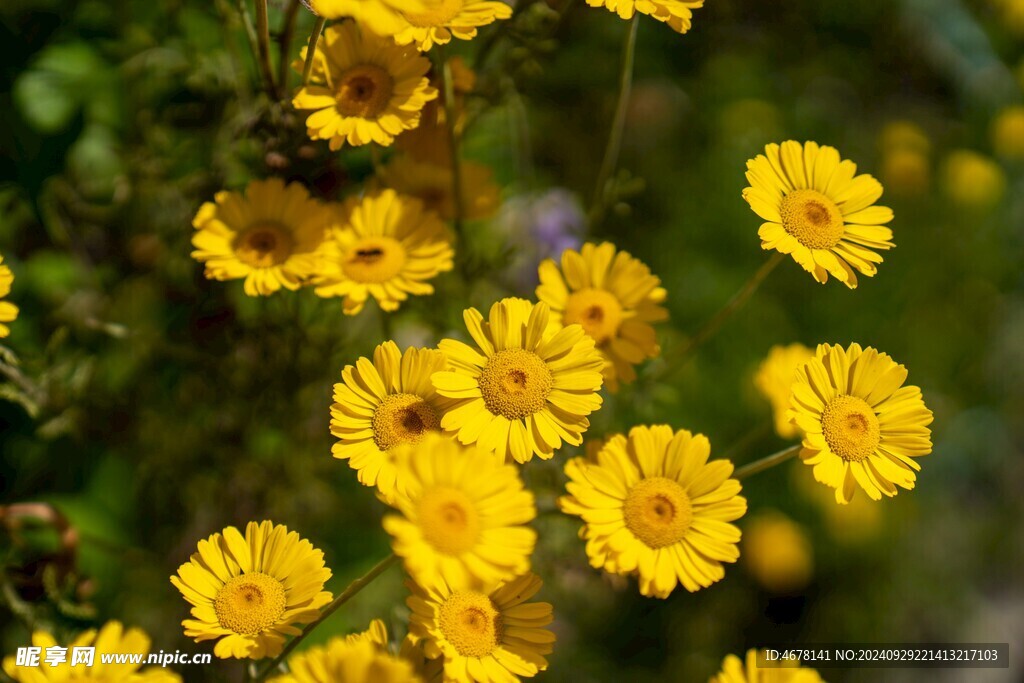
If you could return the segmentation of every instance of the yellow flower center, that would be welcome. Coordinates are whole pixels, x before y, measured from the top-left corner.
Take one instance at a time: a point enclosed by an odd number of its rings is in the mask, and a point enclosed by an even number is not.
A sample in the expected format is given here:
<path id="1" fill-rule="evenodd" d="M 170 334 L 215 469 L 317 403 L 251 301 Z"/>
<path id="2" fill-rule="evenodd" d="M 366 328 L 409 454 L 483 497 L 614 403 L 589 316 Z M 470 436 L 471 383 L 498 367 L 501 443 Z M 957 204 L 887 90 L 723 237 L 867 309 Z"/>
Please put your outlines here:
<path id="1" fill-rule="evenodd" d="M 869 404 L 859 397 L 847 395 L 840 395 L 830 401 L 823 410 L 821 420 L 823 436 L 831 451 L 847 462 L 858 462 L 863 460 L 875 451 L 880 441 L 880 428 L 878 418 Z"/>
<path id="2" fill-rule="evenodd" d="M 485 405 L 492 414 L 501 415 L 511 420 L 520 419 L 537 412 L 544 408 L 553 383 L 552 373 L 544 361 L 537 354 L 521 349 L 505 349 L 496 353 L 489 358 L 481 373 L 478 382 Z"/>
<path id="3" fill-rule="evenodd" d="M 805 247 L 816 249 L 829 249 L 839 242 L 845 231 L 842 213 L 834 202 L 822 193 L 809 189 L 801 189 L 789 193 L 783 198 L 780 208 L 783 228 Z"/>
<path id="4" fill-rule="evenodd" d="M 394 80 L 384 68 L 370 64 L 362 64 L 350 68 L 340 76 L 335 96 L 338 110 L 342 115 L 370 119 L 377 117 L 386 109 L 394 90 Z"/>
<path id="5" fill-rule="evenodd" d="M 689 497 L 681 485 L 675 481 L 664 477 L 652 477 L 640 481 L 630 489 L 623 507 L 624 518 L 626 526 L 640 540 L 651 548 L 659 548 L 678 543 L 685 535 L 693 520 L 692 506 Z"/>
<path id="6" fill-rule="evenodd" d="M 286 607 L 286 596 L 284 587 L 280 581 L 264 573 L 256 572 L 241 575 L 228 580 L 218 592 L 214 601 L 214 607 L 220 626 L 239 634 L 259 634 L 276 623 Z"/>
<path id="7" fill-rule="evenodd" d="M 407 21 L 415 27 L 425 28 L 445 26 L 461 12 L 465 0 L 443 0 L 423 12 L 407 12 L 403 13 Z"/>
<path id="8" fill-rule="evenodd" d="M 587 288 L 573 293 L 568 297 L 563 318 L 564 324 L 580 324 L 588 335 L 600 344 L 615 336 L 623 318 L 622 306 L 616 297 L 606 290 Z"/>
<path id="9" fill-rule="evenodd" d="M 440 552 L 451 555 L 458 555 L 474 547 L 479 537 L 480 531 L 479 517 L 474 504 L 467 494 L 460 490 L 444 487 L 438 487 L 424 491 L 418 506 L 418 519 L 425 540 Z"/>
<path id="10" fill-rule="evenodd" d="M 242 232 L 235 238 L 233 246 L 237 258 L 242 262 L 255 268 L 269 268 L 284 262 L 291 254 L 293 246 L 293 241 L 290 233 L 283 225 L 269 221 L 256 223 Z"/>
<path id="11" fill-rule="evenodd" d="M 405 250 L 400 243 L 392 238 L 379 236 L 366 238 L 347 249 L 342 262 L 342 269 L 345 275 L 356 282 L 365 283 L 379 283 L 389 281 L 402 270 L 406 260 Z"/>
<path id="12" fill-rule="evenodd" d="M 487 595 L 471 591 L 456 591 L 450 595 L 440 607 L 438 615 L 438 621 L 442 634 L 462 657 L 485 657 L 491 654 L 501 642 L 503 631 L 502 617 L 492 601 Z"/>
<path id="13" fill-rule="evenodd" d="M 399 444 L 419 442 L 427 432 L 439 429 L 440 423 L 436 411 L 422 398 L 415 395 L 402 393 L 387 396 L 376 409 L 372 418 L 373 438 L 378 448 L 383 451 L 388 451 Z"/>

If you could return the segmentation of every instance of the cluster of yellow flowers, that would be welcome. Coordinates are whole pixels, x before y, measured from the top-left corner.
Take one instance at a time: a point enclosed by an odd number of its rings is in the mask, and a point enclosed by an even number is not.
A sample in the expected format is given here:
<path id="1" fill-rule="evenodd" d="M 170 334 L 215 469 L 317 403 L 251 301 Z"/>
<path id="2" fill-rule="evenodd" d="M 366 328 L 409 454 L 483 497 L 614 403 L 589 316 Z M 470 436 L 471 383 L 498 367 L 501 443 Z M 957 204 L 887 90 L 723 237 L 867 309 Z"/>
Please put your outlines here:
<path id="1" fill-rule="evenodd" d="M 330 411 L 334 450 L 393 511 L 382 523 L 408 576 L 410 626 L 396 658 L 381 626 L 290 658 L 288 681 L 332 680 L 324 673 L 344 669 L 377 680 L 515 681 L 544 670 L 554 641 L 551 605 L 527 602 L 542 586 L 530 569 L 538 534 L 527 525 L 537 516 L 533 495 L 524 485 L 517 466 L 551 457 L 566 444 L 580 446 L 602 392 L 636 380 L 636 365 L 661 354 L 653 324 L 666 319 L 666 290 L 646 265 L 608 242 L 586 244 L 539 264 L 536 300 L 502 298 L 484 314 L 473 308 L 463 311 L 468 340 L 442 339 L 435 348 L 401 348 L 390 340 L 342 370 Z M 251 296 L 310 285 L 319 296 L 343 296 L 345 313 L 358 313 L 371 295 L 385 312 L 395 310 L 409 294 L 432 294 L 431 279 L 453 267 L 453 238 L 443 221 L 484 215 L 498 203 L 486 180 L 455 187 L 447 126 L 422 52 L 510 14 L 502 3 L 448 0 L 416 10 L 371 0 L 319 1 L 312 8 L 325 16 L 356 18 L 328 28 L 311 61 L 311 80 L 298 91 L 292 105 L 309 111 L 308 135 L 331 146 L 397 143 L 400 153 L 363 194 L 336 206 L 315 200 L 298 184 L 254 180 L 244 195 L 222 192 L 196 215 L 195 253 L 213 279 L 243 278 Z M 596 569 L 637 578 L 642 595 L 666 598 L 680 585 L 690 592 L 711 586 L 739 556 L 740 529 L 735 524 L 748 510 L 733 463 L 712 458 L 707 437 L 664 425 L 642 426 L 606 438 L 590 457 L 574 457 L 565 464 L 566 494 L 557 501 L 562 512 L 581 518 L 585 552 Z M 779 436 L 803 439 L 794 450 L 843 504 L 861 487 L 874 500 L 914 486 L 919 457 L 930 452 L 929 412 L 903 366 L 872 348 L 821 344 L 815 352 L 800 345 L 774 349 L 754 380 L 772 402 Z M 184 632 L 198 641 L 215 639 L 218 657 L 281 658 L 287 637 L 303 634 L 295 625 L 315 623 L 331 602 L 322 552 L 283 527 L 267 522 L 213 534 L 171 580 L 194 607 Z M 892 243 L 892 210 L 876 204 L 883 187 L 831 147 L 787 140 L 749 161 L 744 198 L 762 220 L 761 247 L 789 255 L 821 284 L 831 276 L 853 289 L 860 275 L 872 277 Z M 640 11 L 685 32 L 695 2 L 588 2 L 630 18 Z M 744 680 L 743 663 L 730 656 L 716 681 Z M 754 570 L 773 581 L 772 567 Z M 811 682 L 815 672 L 795 668 Z"/>
<path id="2" fill-rule="evenodd" d="M 390 339 L 342 370 L 330 411 L 335 457 L 346 461 L 393 511 L 382 520 L 395 554 L 350 587 L 356 590 L 399 559 L 408 575 L 409 634 L 392 646 L 383 623 L 289 657 L 285 674 L 277 669 L 299 640 L 350 596 L 324 590 L 331 573 L 320 550 L 294 532 L 268 521 L 224 529 L 206 538 L 170 580 L 192 606 L 184 633 L 199 642 L 212 640 L 218 658 L 274 659 L 258 677 L 293 683 L 436 680 L 483 683 L 516 681 L 544 670 L 555 639 L 551 604 L 530 601 L 543 585 L 530 566 L 538 535 L 529 525 L 538 512 L 519 470 L 534 458 L 551 459 L 564 445 L 581 446 L 602 392 L 636 380 L 636 366 L 660 354 L 654 324 L 666 319 L 666 289 L 645 264 L 608 242 L 585 244 L 539 264 L 536 300 L 502 298 L 486 312 L 464 310 L 465 339 L 441 339 L 435 348 L 401 348 Z M 447 119 L 424 52 L 512 14 L 508 4 L 480 0 L 311 0 L 312 9 L 325 18 L 351 18 L 328 27 L 310 60 L 310 80 L 295 93 L 293 106 L 308 111 L 307 133 L 330 146 L 396 144 L 400 152 L 360 194 L 337 204 L 315 199 L 301 183 L 256 179 L 241 193 L 222 191 L 195 214 L 194 254 L 212 280 L 242 279 L 250 297 L 309 286 L 320 297 L 342 297 L 344 313 L 357 314 L 371 297 L 391 312 L 410 296 L 433 294 L 432 279 L 454 267 L 454 239 L 444 221 L 486 217 L 499 201 L 488 171 L 465 165 L 455 174 L 450 135 L 457 123 Z M 713 585 L 740 556 L 738 522 L 748 510 L 739 479 L 755 471 L 712 456 L 705 435 L 664 425 L 638 425 L 565 462 L 565 494 L 556 501 L 561 512 L 579 518 L 589 564 L 612 574 L 636 577 L 641 595 L 666 598 L 680 585 L 690 593 Z M 907 369 L 882 352 L 855 344 L 775 347 L 755 376 L 755 384 L 771 401 L 779 436 L 802 441 L 782 454 L 797 454 L 844 505 L 861 489 L 875 501 L 915 486 L 918 458 L 931 452 L 930 414 L 917 387 L 906 385 Z M 881 252 L 894 247 L 890 208 L 877 205 L 883 186 L 831 147 L 789 140 L 748 161 L 743 197 L 761 220 L 762 248 L 789 255 L 821 284 L 833 277 L 851 289 L 877 272 Z M 629 18 L 642 12 L 684 33 L 700 0 L 586 0 Z M 755 650 L 745 659 L 726 657 L 717 682 L 758 681 Z M 96 638 L 130 651 L 148 649 L 145 636 L 108 623 Z M 444 70 L 459 77 L 451 93 L 472 90 L 472 73 L 451 60 Z M 779 669 L 775 681 L 821 681 L 812 669 Z M 177 676 L 124 669 L 124 680 Z M 796 532 L 776 521 L 765 532 L 771 539 Z M 0 297 L 9 291 L 11 272 L 0 265 Z M 17 309 L 0 302 L 0 323 L 13 319 Z M 770 567 L 753 569 L 770 584 L 779 580 Z M 809 571 L 798 554 L 794 571 Z"/>
<path id="3" fill-rule="evenodd" d="M 338 680 L 322 673 L 360 666 L 372 677 L 345 680 L 418 680 L 415 673 L 442 666 L 447 680 L 501 681 L 543 670 L 555 636 L 545 628 L 553 620 L 551 604 L 526 602 L 540 590 L 541 580 L 529 571 L 529 558 L 536 534 L 523 525 L 535 516 L 532 495 L 524 490 L 514 468 L 489 458 L 474 459 L 453 441 L 425 442 L 430 451 L 405 451 L 402 456 L 411 472 L 408 493 L 394 502 L 400 514 L 385 519 L 385 526 L 394 537 L 396 553 L 405 559 L 410 575 L 408 605 L 411 612 L 409 631 L 398 658 L 391 654 L 383 622 L 375 622 L 365 634 L 332 640 L 325 648 L 311 650 L 290 659 L 290 673 L 276 680 L 301 682 Z M 301 633 L 295 625 L 315 622 L 333 597 L 322 589 L 331 572 L 324 565 L 323 553 L 282 525 L 249 523 L 244 535 L 232 526 L 199 543 L 198 550 L 171 580 L 193 606 L 191 619 L 184 621 L 185 633 L 198 641 L 217 640 L 214 652 L 219 657 L 250 658 L 279 657 L 287 636 Z"/>
<path id="4" fill-rule="evenodd" d="M 205 264 L 206 277 L 218 280 L 244 279 L 244 291 L 251 296 L 268 296 L 282 288 L 293 290 L 309 285 L 319 297 L 342 297 L 344 312 L 356 315 L 372 296 L 386 312 L 395 310 L 411 295 L 433 294 L 432 278 L 452 268 L 454 237 L 443 222 L 456 219 L 477 220 L 492 216 L 500 203 L 500 192 L 489 168 L 470 161 L 453 159 L 444 111 L 437 106 L 439 84 L 427 77 L 432 65 L 420 52 L 455 37 L 473 38 L 477 27 L 510 16 L 511 8 L 500 2 L 450 2 L 418 14 L 405 7 L 395 12 L 380 3 L 357 1 L 313 4 L 330 17 L 343 10 L 345 16 L 370 17 L 364 22 L 343 21 L 327 28 L 312 57 L 311 78 L 295 94 L 292 104 L 298 110 L 311 111 L 306 124 L 312 140 L 327 140 L 332 151 L 344 145 L 396 145 L 398 151 L 379 171 L 362 196 L 338 203 L 313 199 L 302 184 L 275 179 L 252 181 L 243 193 L 224 191 L 200 208 L 194 219 L 193 257 Z M 475 76 L 458 57 L 445 62 L 452 75 L 456 125 L 462 125 L 462 97 L 474 88 Z M 403 18 L 402 28 L 388 21 L 389 33 L 376 33 L 382 17 Z M 459 188 L 452 187 L 458 174 Z"/>
<path id="5" fill-rule="evenodd" d="M 552 619 L 551 605 L 526 602 L 542 585 L 530 571 L 537 535 L 528 525 L 536 515 L 533 496 L 524 486 L 516 465 L 552 457 L 564 444 L 581 445 L 591 414 L 603 405 L 599 390 L 635 379 L 634 365 L 659 354 L 653 323 L 665 319 L 665 289 L 645 265 L 609 243 L 588 244 L 539 265 L 538 302 L 510 298 L 495 302 L 486 316 L 472 307 L 463 313 L 470 343 L 444 338 L 436 348 L 400 348 L 390 340 L 343 369 L 330 412 L 335 457 L 346 460 L 395 512 L 382 522 L 408 575 L 410 626 L 398 660 L 388 653 L 386 641 L 370 646 L 340 639 L 292 660 L 291 680 L 320 680 L 309 672 L 331 669 L 350 657 L 396 680 L 434 670 L 450 681 L 516 680 L 543 670 L 555 637 L 544 628 Z M 710 459 L 711 445 L 704 435 L 655 424 L 608 437 L 594 455 L 566 462 L 566 494 L 557 501 L 561 511 L 580 518 L 590 564 L 611 573 L 637 577 L 641 594 L 665 598 L 680 585 L 693 592 L 719 581 L 739 555 L 739 520 L 748 509 L 731 461 Z M 930 414 L 917 387 L 905 386 L 906 368 L 872 348 L 823 344 L 813 351 L 800 345 L 774 348 L 754 379 L 773 404 L 779 436 L 803 439 L 798 453 L 843 504 L 860 488 L 875 500 L 914 487 L 919 457 L 930 453 Z M 277 657 L 297 624 L 314 622 L 329 601 L 322 553 L 285 528 L 266 522 L 213 535 L 171 580 L 194 607 L 185 632 L 198 640 L 218 639 L 215 652 L 220 657 Z M 875 205 L 882 187 L 831 148 L 788 141 L 749 161 L 745 198 L 765 223 L 761 229 L 762 247 L 788 254 L 821 283 L 831 274 L 852 289 L 859 274 L 874 275 L 880 251 L 892 247 L 891 210 Z M 336 238 L 337 247 L 388 253 L 387 242 L 357 242 L 385 201 L 397 201 L 393 193 L 372 195 L 349 206 L 351 236 Z M 300 189 L 288 205 L 313 207 L 295 223 L 317 225 L 321 209 Z M 717 680 L 742 680 L 742 663 L 731 657 Z M 263 205 L 266 216 L 285 207 Z"/>
<path id="6" fill-rule="evenodd" d="M 357 314 L 372 296 L 385 311 L 395 311 L 408 296 L 430 294 L 435 290 L 428 280 L 452 268 L 453 252 L 450 233 L 440 217 L 415 197 L 400 195 L 391 189 L 377 190 L 339 205 L 314 200 L 302 184 L 273 179 L 251 182 L 244 193 L 218 192 L 214 202 L 203 204 L 195 218 L 194 257 L 205 264 L 207 277 L 220 280 L 243 279 L 245 292 L 251 296 L 267 296 L 283 288 L 293 290 L 310 285 L 320 297 L 342 297 L 345 314 Z"/>
<path id="7" fill-rule="evenodd" d="M 1024 105 L 1014 104 L 998 109 L 990 123 L 989 139 L 992 155 L 977 149 L 958 148 L 947 151 L 938 168 L 938 186 L 954 206 L 963 209 L 985 212 L 997 206 L 1005 194 L 1009 183 L 1006 168 L 1024 159 Z M 886 125 L 879 136 L 882 155 L 882 175 L 887 187 L 899 194 L 916 197 L 924 196 L 932 183 L 932 157 L 931 142 L 926 131 L 914 122 L 898 119 Z"/>

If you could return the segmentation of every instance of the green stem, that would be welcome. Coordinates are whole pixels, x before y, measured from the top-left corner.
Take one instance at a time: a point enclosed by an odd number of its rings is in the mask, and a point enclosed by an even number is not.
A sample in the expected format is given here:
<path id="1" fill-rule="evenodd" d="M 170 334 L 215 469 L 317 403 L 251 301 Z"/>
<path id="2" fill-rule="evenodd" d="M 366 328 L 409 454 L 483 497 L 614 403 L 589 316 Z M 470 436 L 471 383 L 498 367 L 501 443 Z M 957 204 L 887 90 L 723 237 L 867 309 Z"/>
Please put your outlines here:
<path id="1" fill-rule="evenodd" d="M 238 0 L 237 3 L 252 53 L 256 59 L 265 90 L 273 99 L 274 93 L 273 81 L 269 61 L 269 28 L 265 44 L 262 38 L 262 31 L 254 25 L 252 17 L 248 9 L 247 0 Z M 264 16 L 266 11 L 266 0 L 255 0 L 258 13 L 262 4 Z M 266 60 L 262 59 L 265 49 L 267 53 Z"/>
<path id="2" fill-rule="evenodd" d="M 753 444 L 768 434 L 771 430 L 770 424 L 762 424 L 749 431 L 733 444 L 725 451 L 720 453 L 720 457 L 730 460 L 735 460 L 737 456 L 741 455 Z"/>
<path id="3" fill-rule="evenodd" d="M 255 0 L 256 13 L 257 57 L 262 78 L 267 91 L 273 99 L 276 94 L 273 72 L 270 57 L 270 44 L 269 25 L 267 0 Z"/>
<path id="4" fill-rule="evenodd" d="M 732 477 L 736 479 L 742 479 L 761 472 L 790 459 L 800 453 L 803 445 L 797 444 L 788 448 L 748 464 L 735 470 Z"/>
<path id="5" fill-rule="evenodd" d="M 618 100 L 607 144 L 595 187 L 589 217 L 589 221 L 592 228 L 603 219 L 606 209 L 608 183 L 617 166 L 625 127 L 625 122 L 631 95 L 639 19 L 640 14 L 636 13 L 631 21 L 623 51 L 620 71 Z"/>
<path id="6" fill-rule="evenodd" d="M 327 19 L 318 16 L 310 34 L 307 46 L 307 50 L 302 77 L 302 86 L 307 85 L 313 68 L 316 50 L 317 45 Z"/>
<path id="7" fill-rule="evenodd" d="M 715 334 L 728 319 L 745 304 L 768 276 L 783 260 L 784 255 L 776 252 L 769 260 L 765 262 L 713 317 L 706 322 L 673 356 L 674 364 L 682 361 Z"/>
<path id="8" fill-rule="evenodd" d="M 277 82 L 279 90 L 279 98 L 287 96 L 290 61 L 289 56 L 300 5 L 299 0 L 288 0 L 281 32 L 278 35 L 279 57 Z"/>
<path id="9" fill-rule="evenodd" d="M 398 556 L 392 553 L 372 568 L 365 574 L 353 581 L 329 604 L 322 611 L 319 617 L 303 629 L 301 633 L 290 641 L 284 648 L 280 654 L 255 677 L 254 682 L 259 683 L 264 679 L 286 660 L 287 656 L 314 630 L 342 606 L 351 599 L 391 566 L 398 562 Z"/>
<path id="10" fill-rule="evenodd" d="M 215 4 L 221 20 L 219 24 L 222 32 L 222 38 L 227 49 L 237 96 L 244 109 L 248 109 L 251 96 L 248 79 L 243 76 L 245 71 L 244 61 L 239 53 L 233 32 L 236 28 L 236 18 L 226 0 L 215 0 Z"/>
<path id="11" fill-rule="evenodd" d="M 34 402 L 38 404 L 45 400 L 45 394 L 41 387 L 25 375 L 16 367 L 0 359 L 0 374 L 15 385 Z"/>
<path id="12" fill-rule="evenodd" d="M 444 103 L 447 133 L 449 139 L 452 168 L 452 189 L 454 202 L 454 228 L 457 236 L 462 236 L 462 224 L 464 213 L 464 199 L 462 195 L 462 174 L 459 144 L 456 134 L 456 108 L 453 76 L 449 60 L 445 54 L 441 51 Z"/>

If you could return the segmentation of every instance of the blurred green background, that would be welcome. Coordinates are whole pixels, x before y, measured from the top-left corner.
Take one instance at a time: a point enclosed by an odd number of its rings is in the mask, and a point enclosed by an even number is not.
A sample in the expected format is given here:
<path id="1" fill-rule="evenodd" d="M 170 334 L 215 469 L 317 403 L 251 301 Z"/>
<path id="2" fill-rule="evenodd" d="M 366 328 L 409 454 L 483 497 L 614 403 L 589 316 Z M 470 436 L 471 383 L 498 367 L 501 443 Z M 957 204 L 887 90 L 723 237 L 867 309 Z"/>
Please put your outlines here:
<path id="1" fill-rule="evenodd" d="M 789 260 L 776 271 L 749 304 L 683 366 L 648 363 L 636 384 L 609 398 L 587 434 L 597 437 L 644 423 L 664 423 L 708 434 L 715 454 L 746 463 L 787 445 L 772 434 L 769 404 L 754 390 L 750 375 L 774 343 L 857 342 L 878 347 L 905 364 L 934 412 L 934 453 L 925 459 L 916 490 L 840 509 L 797 461 L 744 481 L 750 508 L 744 530 L 774 509 L 792 521 L 786 533 L 808 539 L 798 578 L 783 585 L 766 579 L 754 561 L 776 542 L 762 542 L 710 589 L 660 600 L 640 598 L 634 582 L 613 580 L 588 567 L 575 521 L 552 512 L 569 448 L 550 463 L 531 462 L 524 472 L 542 507 L 535 569 L 547 582 L 541 597 L 555 604 L 557 643 L 545 681 L 704 681 L 726 656 L 766 642 L 1010 642 L 1012 668 L 985 672 L 891 670 L 823 671 L 828 681 L 1018 681 L 1024 674 L 1024 496 L 1024 0 L 896 0 L 892 2 L 708 0 L 685 37 L 644 19 L 620 169 L 619 202 L 600 225 L 586 228 L 584 218 L 614 107 L 620 48 L 629 26 L 609 12 L 577 2 L 532 2 L 493 44 L 473 103 L 483 112 L 468 132 L 466 155 L 491 165 L 504 187 L 505 206 L 493 220 L 470 224 L 455 273 L 440 277 L 434 298 L 416 297 L 388 318 L 373 306 L 354 319 L 307 291 L 249 300 L 238 283 L 208 282 L 190 256 L 191 216 L 217 190 L 269 175 L 306 180 L 321 197 L 337 198 L 370 172 L 365 149 L 333 155 L 305 140 L 301 117 L 264 99 L 234 0 L 112 3 L 92 0 L 5 0 L 0 9 L 0 252 L 16 276 L 10 299 L 21 307 L 0 363 L 0 504 L 51 503 L 79 535 L 73 548 L 47 528 L 0 529 L 2 591 L 0 651 L 26 644 L 29 624 L 70 633 L 113 618 L 145 628 L 163 650 L 210 651 L 180 633 L 187 605 L 167 579 L 201 539 L 228 525 L 268 518 L 295 529 L 325 551 L 337 590 L 389 552 L 378 522 L 385 509 L 330 452 L 328 406 L 340 369 L 387 338 L 422 346 L 461 332 L 461 311 L 509 295 L 532 296 L 537 259 L 584 238 L 609 239 L 648 263 L 668 287 L 671 321 L 658 330 L 666 352 L 684 342 L 766 258 L 756 234 L 760 221 L 742 200 L 744 162 L 769 143 L 791 138 L 833 145 L 884 183 L 897 247 L 857 290 L 819 285 Z M 359 629 L 378 616 L 401 638 L 406 614 L 400 572 L 392 570 L 329 621 L 311 641 Z M 182 669 L 187 681 L 241 680 L 239 663 Z M 313 18 L 300 9 L 290 56 L 305 39 Z M 497 28 L 453 49 L 470 60 Z M 281 26 L 289 2 L 272 3 L 271 25 Z"/>

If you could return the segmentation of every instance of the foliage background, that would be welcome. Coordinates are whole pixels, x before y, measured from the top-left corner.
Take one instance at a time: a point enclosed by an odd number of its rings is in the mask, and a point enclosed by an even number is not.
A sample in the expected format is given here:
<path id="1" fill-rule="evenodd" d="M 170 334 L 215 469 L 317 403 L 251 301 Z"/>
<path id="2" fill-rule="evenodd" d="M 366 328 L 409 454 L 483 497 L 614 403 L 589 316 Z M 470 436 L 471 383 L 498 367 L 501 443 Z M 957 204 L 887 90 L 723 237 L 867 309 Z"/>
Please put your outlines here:
<path id="1" fill-rule="evenodd" d="M 163 650 L 207 651 L 180 635 L 187 606 L 167 580 L 199 539 L 227 525 L 268 518 L 298 530 L 325 551 L 338 588 L 389 552 L 377 522 L 385 509 L 330 452 L 327 407 L 339 370 L 385 338 L 428 345 L 459 330 L 461 310 L 509 294 L 532 295 L 533 265 L 547 247 L 525 235 L 540 211 L 584 230 L 567 197 L 589 198 L 614 103 L 619 55 L 627 24 L 576 1 L 563 19 L 537 6 L 517 40 L 497 43 L 480 89 L 490 108 L 470 132 L 467 155 L 492 165 L 505 186 L 506 207 L 496 220 L 472 225 L 460 252 L 461 272 L 442 277 L 436 297 L 414 299 L 388 319 L 372 307 L 355 319 L 306 292 L 247 300 L 238 284 L 208 282 L 190 256 L 191 215 L 216 190 L 270 174 L 306 178 L 323 196 L 334 197 L 370 167 L 365 151 L 329 158 L 324 147 L 304 144 L 301 121 L 279 108 L 267 113 L 234 2 L 187 0 L 117 3 L 88 0 L 7 0 L 0 9 L 0 251 L 16 275 L 12 298 L 23 310 L 8 340 L 0 405 L 2 504 L 42 500 L 57 506 L 81 536 L 73 557 L 45 530 L 2 536 L 4 596 L 0 650 L 26 643 L 28 623 L 72 631 L 112 617 L 144 627 Z M 727 654 L 766 642 L 1009 641 L 1015 657 L 1011 670 L 978 672 L 971 681 L 1019 681 L 1024 637 L 1024 498 L 1024 275 L 1024 172 L 991 138 L 992 120 L 1003 107 L 1022 102 L 1024 15 L 1019 0 L 901 0 L 887 3 L 810 0 L 770 3 L 710 0 L 685 37 L 644 20 L 621 167 L 630 173 L 623 202 L 586 236 L 612 240 L 647 262 L 667 285 L 672 321 L 659 331 L 667 353 L 712 314 L 765 258 L 755 233 L 760 222 L 741 199 L 744 163 L 770 141 L 813 139 L 834 146 L 885 183 L 898 247 L 858 290 L 818 285 L 790 261 L 778 269 L 746 308 L 684 366 L 649 363 L 637 384 L 610 399 L 594 421 L 593 436 L 659 421 L 709 434 L 714 452 L 745 463 L 786 445 L 771 434 L 769 407 L 753 390 L 750 373 L 773 343 L 861 342 L 884 349 L 906 365 L 935 414 L 935 452 L 924 461 L 917 490 L 877 504 L 838 509 L 811 481 L 810 469 L 793 462 L 744 482 L 752 510 L 778 508 L 805 527 L 813 540 L 814 579 L 804 591 L 779 596 L 758 587 L 741 560 L 716 587 L 658 602 L 588 568 L 574 521 L 550 511 L 563 479 L 558 464 L 531 463 L 525 473 L 547 512 L 536 521 L 543 540 L 534 564 L 556 609 L 558 639 L 546 681 L 705 680 Z M 402 634 L 404 589 L 392 570 L 328 623 L 313 640 L 361 628 L 380 615 Z M 893 161 L 891 123 L 912 120 L 929 142 L 910 173 Z M 829 681 L 963 680 L 957 671 L 824 671 Z M 183 671 L 187 680 L 238 680 L 240 665 L 222 663 Z M 570 191 L 540 205 L 531 197 L 554 186 Z M 983 167 L 962 167 L 962 148 L 983 155 Z M 303 41 L 312 19 L 302 12 L 295 42 Z M 457 50 L 471 57 L 491 32 Z"/>

